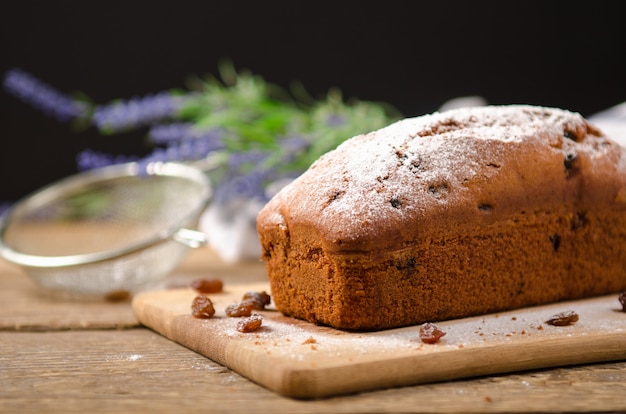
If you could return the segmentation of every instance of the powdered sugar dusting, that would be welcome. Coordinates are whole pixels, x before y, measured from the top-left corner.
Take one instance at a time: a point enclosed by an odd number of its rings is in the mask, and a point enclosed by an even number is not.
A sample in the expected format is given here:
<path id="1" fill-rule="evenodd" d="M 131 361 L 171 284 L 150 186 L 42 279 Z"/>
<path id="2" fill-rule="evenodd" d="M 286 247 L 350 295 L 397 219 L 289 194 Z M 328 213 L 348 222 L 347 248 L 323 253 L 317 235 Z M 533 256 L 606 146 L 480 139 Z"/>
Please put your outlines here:
<path id="1" fill-rule="evenodd" d="M 463 198 L 466 183 L 483 174 L 487 164 L 495 168 L 504 167 L 508 159 L 506 152 L 523 144 L 527 147 L 540 146 L 547 148 L 560 147 L 566 130 L 586 131 L 586 123 L 580 115 L 564 110 L 521 105 L 464 108 L 402 120 L 384 128 L 348 140 L 316 161 L 307 172 L 283 190 L 271 205 L 287 204 L 293 217 L 315 221 L 315 227 L 333 230 L 340 221 L 344 233 L 354 233 L 357 238 L 366 236 L 371 222 L 383 219 L 389 223 L 418 215 L 432 206 L 445 210 L 451 203 Z"/>

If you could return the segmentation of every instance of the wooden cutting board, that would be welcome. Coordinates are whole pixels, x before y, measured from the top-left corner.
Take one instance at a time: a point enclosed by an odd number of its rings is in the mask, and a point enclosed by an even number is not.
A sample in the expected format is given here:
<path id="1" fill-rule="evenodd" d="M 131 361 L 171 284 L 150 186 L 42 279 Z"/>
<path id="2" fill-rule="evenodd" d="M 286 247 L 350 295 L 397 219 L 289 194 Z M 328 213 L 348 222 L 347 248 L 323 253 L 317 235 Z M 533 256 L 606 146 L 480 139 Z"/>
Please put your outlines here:
<path id="1" fill-rule="evenodd" d="M 315 325 L 284 316 L 271 308 L 261 312 L 264 318 L 262 327 L 253 333 L 241 333 L 235 329 L 239 318 L 225 317 L 224 310 L 227 305 L 239 301 L 245 291 L 270 291 L 267 283 L 232 285 L 223 293 L 210 295 L 217 312 L 212 319 L 202 320 L 191 317 L 191 302 L 197 293 L 187 288 L 172 290 L 144 292 L 135 297 L 131 306 L 139 322 L 167 337 L 233 370 L 255 382 L 282 395 L 302 399 L 318 398 L 385 388 L 541 368 L 626 359 L 626 317 L 615 295 L 436 323 L 447 334 L 436 344 L 423 344 L 419 337 L 419 326 L 366 333 L 352 333 Z M 572 325 L 558 327 L 544 322 L 554 315 L 571 309 L 579 315 L 579 321 Z"/>

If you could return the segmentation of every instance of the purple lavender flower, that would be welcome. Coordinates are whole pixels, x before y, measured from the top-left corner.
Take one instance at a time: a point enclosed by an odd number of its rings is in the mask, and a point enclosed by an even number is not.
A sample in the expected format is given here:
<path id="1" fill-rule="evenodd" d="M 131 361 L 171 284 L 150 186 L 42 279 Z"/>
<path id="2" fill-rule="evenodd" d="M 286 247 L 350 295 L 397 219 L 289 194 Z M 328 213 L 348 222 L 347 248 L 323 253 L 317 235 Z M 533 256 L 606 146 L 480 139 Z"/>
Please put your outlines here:
<path id="1" fill-rule="evenodd" d="M 214 192 L 214 202 L 217 204 L 226 204 L 231 201 L 236 200 L 247 200 L 256 199 L 262 202 L 267 202 L 269 198 L 266 189 L 267 184 L 287 178 L 292 179 L 299 174 L 299 172 L 289 171 L 281 171 L 275 168 L 269 168 L 263 163 L 272 155 L 268 152 L 256 151 L 231 153 L 228 162 L 227 169 L 225 175 L 217 182 Z M 299 138 L 294 137 L 289 143 L 294 145 L 298 142 L 300 146 L 303 141 Z"/>
<path id="2" fill-rule="evenodd" d="M 246 174 L 233 174 L 219 181 L 214 190 L 214 202 L 217 204 L 226 204 L 230 201 L 235 200 L 245 200 L 258 199 L 262 201 L 266 201 L 265 190 L 265 176 L 263 172 L 259 170 L 254 171 Z"/>
<path id="3" fill-rule="evenodd" d="M 310 147 L 310 143 L 304 136 L 298 135 L 294 135 L 284 139 L 280 141 L 281 149 L 284 159 L 285 163 L 291 162 L 296 159 L 301 152 L 306 151 Z"/>
<path id="4" fill-rule="evenodd" d="M 234 171 L 238 171 L 244 169 L 248 166 L 258 165 L 264 161 L 268 157 L 268 153 L 257 150 L 251 150 L 246 152 L 238 152 L 230 154 L 228 161 L 228 166 L 230 170 Z"/>
<path id="5" fill-rule="evenodd" d="M 11 202 L 0 202 L 0 219 L 1 221 L 11 208 L 13 203 Z"/>
<path id="6" fill-rule="evenodd" d="M 94 125 L 100 130 L 107 133 L 113 133 L 129 129 L 150 125 L 173 117 L 180 108 L 184 101 L 184 97 L 176 96 L 171 93 L 166 91 L 154 95 L 150 94 L 143 97 L 134 97 L 127 101 L 117 101 L 107 105 L 102 105 L 95 108 L 92 120 Z"/>
<path id="7" fill-rule="evenodd" d="M 45 114 L 55 118 L 60 122 L 66 122 L 86 115 L 89 108 L 86 103 L 71 98 L 37 79 L 33 76 L 22 70 L 18 69 L 11 69 L 5 74 L 3 83 L 5 90 L 24 102 L 43 112 Z"/>
<path id="8" fill-rule="evenodd" d="M 341 116 L 337 114 L 332 114 L 327 117 L 326 122 L 327 125 L 333 127 L 344 125 L 346 121 L 345 121 L 344 117 Z"/>
<path id="9" fill-rule="evenodd" d="M 79 171 L 83 171 L 102 167 L 124 163 L 137 161 L 139 157 L 133 156 L 115 155 L 89 150 L 84 150 L 77 155 L 76 160 Z"/>
<path id="10" fill-rule="evenodd" d="M 213 145 L 216 149 L 224 146 L 222 142 L 223 132 L 218 129 L 209 129 L 205 130 L 196 128 L 193 123 L 171 123 L 173 124 L 158 125 L 152 126 L 148 132 L 148 136 L 151 142 L 155 144 L 168 144 L 176 141 L 199 140 L 204 140 L 207 144 L 213 141 Z"/>
<path id="11" fill-rule="evenodd" d="M 142 160 L 144 162 L 152 162 L 156 161 L 165 162 L 174 162 L 195 161 L 205 158 L 209 153 L 223 148 L 223 144 L 218 140 L 211 136 L 207 136 L 194 139 L 185 139 L 178 141 L 171 142 L 164 148 L 157 148 L 149 155 Z"/>
<path id="12" fill-rule="evenodd" d="M 177 123 L 168 124 L 152 126 L 148 132 L 148 137 L 151 142 L 155 144 L 165 144 L 184 139 L 190 136 L 193 130 L 193 123 L 184 123 L 181 122 Z"/>

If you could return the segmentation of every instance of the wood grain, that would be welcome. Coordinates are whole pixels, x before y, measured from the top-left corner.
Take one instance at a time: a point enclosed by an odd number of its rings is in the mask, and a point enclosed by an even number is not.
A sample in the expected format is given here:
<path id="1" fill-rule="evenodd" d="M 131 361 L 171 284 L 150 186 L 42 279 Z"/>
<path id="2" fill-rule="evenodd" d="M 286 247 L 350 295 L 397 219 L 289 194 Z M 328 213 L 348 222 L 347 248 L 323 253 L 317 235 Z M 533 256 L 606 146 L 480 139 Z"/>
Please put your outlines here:
<path id="1" fill-rule="evenodd" d="M 254 383 L 211 360 L 149 330 L 139 329 L 106 331 L 0 332 L 0 412 L 5 413 L 110 413 L 114 412 L 153 413 L 285 413 L 499 413 L 522 412 L 626 412 L 626 361 L 541 370 L 388 389 L 364 393 L 313 400 L 298 400 L 282 396 Z"/>
<path id="2" fill-rule="evenodd" d="M 128 302 L 125 311 L 135 323 L 132 328 L 120 323 L 128 316 L 119 317 L 111 308 L 101 308 L 99 316 L 80 303 L 68 303 L 58 307 L 39 302 L 35 287 L 28 278 L 12 266 L 0 260 L 0 319 L 5 325 L 0 332 L 0 413 L 110 413 L 115 412 L 152 413 L 248 413 L 253 412 L 290 413 L 413 413 L 626 412 L 626 361 L 567 366 L 384 389 L 320 399 L 302 400 L 286 397 L 257 384 L 206 357 L 137 324 Z M 232 265 L 219 262 L 211 251 L 200 249 L 191 253 L 170 280 L 175 284 L 184 283 L 194 277 L 219 276 L 229 285 L 256 283 L 265 280 L 263 269 L 257 262 Z M 80 318 L 90 323 L 85 327 L 75 324 Z M 107 320 L 107 325 L 95 325 L 97 318 Z M 63 323 L 50 324 L 56 320 Z"/>
<path id="3" fill-rule="evenodd" d="M 133 313 L 130 300 L 117 302 L 95 301 L 80 301 L 64 300 L 46 295 L 20 267 L 0 259 L 0 330 L 39 331 L 78 329 L 121 329 L 137 327 L 139 323 Z M 179 267 L 165 281 L 164 286 L 185 286 L 194 278 L 212 277 L 219 278 L 232 285 L 261 280 L 265 280 L 264 268 L 262 264 L 254 261 L 239 263 L 235 265 L 225 263 L 208 247 L 190 251 Z"/>

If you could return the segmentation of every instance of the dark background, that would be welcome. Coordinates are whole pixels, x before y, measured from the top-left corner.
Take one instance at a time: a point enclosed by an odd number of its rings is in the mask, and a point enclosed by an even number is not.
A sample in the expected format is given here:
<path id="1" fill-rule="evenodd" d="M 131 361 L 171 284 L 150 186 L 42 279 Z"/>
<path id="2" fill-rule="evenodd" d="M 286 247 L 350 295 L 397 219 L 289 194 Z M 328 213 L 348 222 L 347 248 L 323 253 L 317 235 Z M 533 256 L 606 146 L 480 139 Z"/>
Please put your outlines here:
<path id="1" fill-rule="evenodd" d="M 184 86 L 186 75 L 217 74 L 218 61 L 228 57 L 238 69 L 246 68 L 285 88 L 296 79 L 317 97 L 338 86 L 345 96 L 391 103 L 408 117 L 434 111 L 445 101 L 459 96 L 480 95 L 492 104 L 523 103 L 561 107 L 587 116 L 626 100 L 626 23 L 618 1 L 571 2 L 545 1 L 508 2 L 504 1 L 322 1 L 308 2 L 286 1 L 246 2 L 224 1 L 124 1 L 34 1 L 4 2 L 0 9 L 0 71 L 18 67 L 64 92 L 82 91 L 99 104 Z M 15 200 L 55 180 L 76 172 L 75 155 L 84 148 L 128 154 L 144 151 L 141 133 L 102 138 L 92 128 L 78 133 L 29 107 L 3 91 L 0 95 L 0 202 Z"/>

